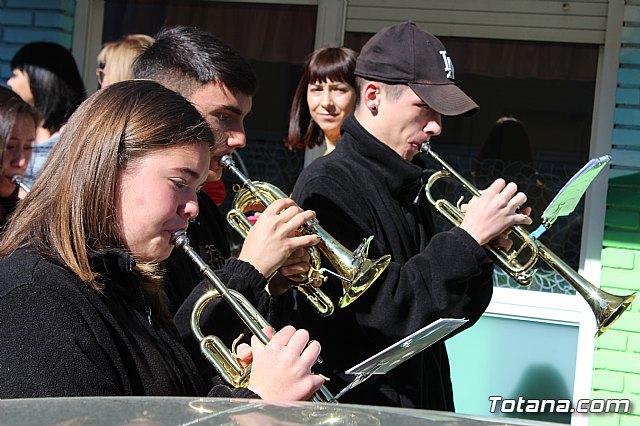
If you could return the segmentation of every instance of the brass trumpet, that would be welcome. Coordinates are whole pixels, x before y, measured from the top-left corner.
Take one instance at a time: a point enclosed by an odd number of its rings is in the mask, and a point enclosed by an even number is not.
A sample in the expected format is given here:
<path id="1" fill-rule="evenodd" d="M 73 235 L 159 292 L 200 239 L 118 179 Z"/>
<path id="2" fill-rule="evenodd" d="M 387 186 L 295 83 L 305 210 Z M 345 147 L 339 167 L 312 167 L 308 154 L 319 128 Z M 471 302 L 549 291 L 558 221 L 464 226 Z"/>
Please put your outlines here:
<path id="1" fill-rule="evenodd" d="M 191 327 L 192 331 L 200 343 L 200 350 L 207 360 L 211 362 L 221 376 L 233 387 L 247 387 L 252 366 L 242 367 L 236 357 L 217 336 L 204 336 L 200 328 L 200 318 L 204 309 L 209 302 L 220 297 L 224 299 L 250 330 L 265 346 L 270 340 L 261 329 L 271 326 L 264 318 L 242 294 L 232 289 L 227 288 L 211 269 L 193 249 L 190 245 L 185 230 L 175 232 L 170 242 L 175 246 L 184 250 L 188 256 L 196 265 L 205 278 L 215 287 L 201 296 L 194 305 L 191 318 Z M 312 400 L 316 402 L 336 402 L 333 396 L 324 385 L 313 396 Z"/>
<path id="2" fill-rule="evenodd" d="M 597 325 L 596 337 L 602 335 L 620 316 L 634 299 L 637 293 L 621 296 L 607 293 L 591 283 L 580 275 L 548 248 L 537 239 L 531 238 L 529 232 L 521 226 L 514 226 L 509 229 L 521 242 L 520 247 L 509 252 L 488 245 L 484 246 L 494 261 L 521 285 L 530 285 L 533 276 L 535 263 L 541 259 L 568 282 L 587 302 L 595 317 Z M 436 153 L 431 148 L 427 141 L 421 146 L 421 152 L 429 155 L 444 168 L 432 174 L 425 187 L 425 193 L 428 200 L 436 210 L 454 225 L 459 226 L 464 218 L 463 212 L 446 199 L 435 199 L 431 193 L 431 189 L 438 180 L 445 178 L 451 178 L 458 181 L 462 186 L 474 196 L 481 196 L 480 191 L 454 169 Z"/>
<path id="3" fill-rule="evenodd" d="M 354 252 L 350 252 L 341 244 L 332 237 L 314 220 L 307 223 L 299 232 L 303 234 L 316 234 L 320 239 L 318 248 L 335 268 L 336 272 L 321 267 L 321 258 L 315 246 L 308 249 L 311 257 L 311 267 L 308 273 L 294 279 L 293 286 L 303 294 L 321 316 L 327 316 L 334 312 L 333 303 L 329 297 L 318 288 L 319 283 L 326 281 L 326 274 L 334 275 L 341 280 L 343 288 L 343 294 L 339 301 L 339 305 L 342 309 L 350 304 L 366 291 L 387 267 L 391 259 L 390 255 L 386 255 L 376 260 L 367 259 L 369 245 L 374 236 L 367 237 Z M 238 169 L 230 155 L 224 155 L 219 163 L 235 174 L 244 183 L 233 199 L 233 207 L 227 215 L 228 222 L 242 237 L 246 237 L 252 225 L 243 213 L 253 205 L 260 204 L 267 207 L 276 200 L 287 196 L 279 189 L 268 183 L 251 181 Z"/>

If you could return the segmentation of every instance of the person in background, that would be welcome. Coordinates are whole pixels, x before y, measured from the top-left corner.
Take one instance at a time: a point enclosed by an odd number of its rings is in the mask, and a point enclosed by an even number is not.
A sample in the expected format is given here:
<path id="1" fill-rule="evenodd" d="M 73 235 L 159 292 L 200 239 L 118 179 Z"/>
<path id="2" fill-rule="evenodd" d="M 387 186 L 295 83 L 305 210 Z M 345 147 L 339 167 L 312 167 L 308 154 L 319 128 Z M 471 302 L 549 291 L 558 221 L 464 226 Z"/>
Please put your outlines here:
<path id="1" fill-rule="evenodd" d="M 35 108 L 39 118 L 35 141 L 32 145 L 31 157 L 22 181 L 28 186 L 32 186 L 44 164 L 53 146 L 58 139 L 60 131 L 68 118 L 85 98 L 86 92 L 75 61 L 70 52 L 60 44 L 45 42 L 32 42 L 20 48 L 11 60 L 11 67 L 14 75 L 9 79 L 7 84 L 26 102 Z"/>
<path id="2" fill-rule="evenodd" d="M 15 176 L 23 176 L 30 158 L 31 147 L 35 139 L 36 128 L 38 120 L 35 111 L 14 92 L 7 88 L 0 86 L 0 218 L 0 230 L 4 229 L 7 221 L 15 209 L 19 198 L 19 188 L 13 180 Z"/>
<path id="3" fill-rule="evenodd" d="M 121 81 L 133 79 L 133 75 L 132 64 L 139 54 L 152 44 L 154 40 L 152 37 L 144 34 L 129 34 L 115 41 L 105 43 L 97 57 L 98 65 L 96 71 L 99 87 L 104 88 L 111 84 Z"/>
<path id="4" fill-rule="evenodd" d="M 531 210 L 532 223 L 529 229 L 536 229 L 542 222 L 542 214 L 553 198 L 553 192 L 547 185 L 543 176 L 535 162 L 534 149 L 535 144 L 532 140 L 523 122 L 514 116 L 502 116 L 497 119 L 480 147 L 472 172 L 473 182 L 476 187 L 485 187 L 499 177 L 517 184 L 520 189 L 527 194 Z M 578 265 L 581 229 L 582 225 L 581 215 L 570 215 L 566 220 L 548 230 L 541 238 L 541 242 L 549 247 L 565 261 L 571 265 Z M 538 278 L 542 282 L 542 269 L 547 269 L 542 262 L 534 280 L 534 285 L 538 285 Z"/>
<path id="5" fill-rule="evenodd" d="M 533 144 L 523 122 L 513 116 L 502 116 L 497 119 L 481 146 L 472 173 L 476 187 L 485 187 L 499 177 L 512 181 L 528 195 L 532 209 L 532 230 L 540 224 L 540 216 L 553 197 L 536 166 L 534 160 Z"/>
<path id="6" fill-rule="evenodd" d="M 248 388 L 231 389 L 209 376 L 201 377 L 194 367 L 172 322 L 161 290 L 163 279 L 160 263 L 173 252 L 172 234 L 187 227 L 190 219 L 198 215 L 197 191 L 209 173 L 210 150 L 215 144 L 214 133 L 195 108 L 185 98 L 153 81 L 128 80 L 96 92 L 73 114 L 31 192 L 19 205 L 0 243 L 0 361 L 0 398 L 84 396 L 196 396 L 245 397 L 284 400 L 306 400 L 322 385 L 323 378 L 309 372 L 321 349 L 305 331 L 286 326 L 264 347 L 254 338 L 251 350 L 245 346 L 243 360 L 254 359 Z M 249 279 L 266 284 L 263 276 L 251 266 L 231 279 Z M 282 214 L 296 216 L 290 226 L 299 226 L 314 215 L 290 208 Z M 309 237 L 292 242 L 308 244 Z M 292 207 L 284 201 L 279 207 Z M 239 269 L 243 262 L 236 259 Z"/>
<path id="7" fill-rule="evenodd" d="M 350 49 L 342 47 L 324 47 L 313 52 L 305 59 L 302 69 L 302 75 L 297 86 L 290 111 L 289 129 L 285 144 L 289 149 L 307 149 L 326 144 L 325 154 L 333 150 L 340 136 L 340 127 L 347 116 L 353 112 L 356 98 L 354 69 L 356 64 L 357 53 Z"/>
<path id="8" fill-rule="evenodd" d="M 465 207 L 461 226 L 436 234 L 424 188 L 428 175 L 418 153 L 423 143 L 441 133 L 441 114 L 452 116 L 473 113 L 478 107 L 454 82 L 453 61 L 440 41 L 409 21 L 380 30 L 362 48 L 355 67 L 357 100 L 355 111 L 342 125 L 342 135 L 333 153 L 315 160 L 303 170 L 291 196 L 302 208 L 316 210 L 318 223 L 347 248 L 356 248 L 365 237 L 373 236 L 368 257 L 374 260 L 388 253 L 393 258 L 379 279 L 354 303 L 326 318 L 321 318 L 300 301 L 293 324 L 301 325 L 323 344 L 323 362 L 317 370 L 332 379 L 331 384 L 339 389 L 352 379 L 345 371 L 439 318 L 468 318 L 467 327 L 475 323 L 487 307 L 492 296 L 492 264 L 482 246 L 491 243 L 510 244 L 502 236 L 511 225 L 531 223 L 527 209 L 517 209 L 527 201 L 515 184 L 498 179 Z M 453 393 L 445 342 L 439 341 L 386 374 L 371 378 L 343 397 L 342 402 L 454 411 Z M 342 288 L 334 278 L 323 285 L 332 299 Z"/>

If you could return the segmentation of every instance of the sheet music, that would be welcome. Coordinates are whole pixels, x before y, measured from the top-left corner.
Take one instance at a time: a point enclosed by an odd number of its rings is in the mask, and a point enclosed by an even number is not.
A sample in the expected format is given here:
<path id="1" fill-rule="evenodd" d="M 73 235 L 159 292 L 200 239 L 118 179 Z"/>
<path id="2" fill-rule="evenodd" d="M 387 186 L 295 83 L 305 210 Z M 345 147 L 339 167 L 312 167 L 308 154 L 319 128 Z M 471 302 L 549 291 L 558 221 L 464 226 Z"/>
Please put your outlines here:
<path id="1" fill-rule="evenodd" d="M 345 393 L 367 379 L 374 374 L 384 374 L 446 336 L 467 322 L 467 319 L 463 319 L 441 318 L 406 337 L 346 371 L 345 374 L 352 374 L 356 376 L 353 381 L 335 396 L 336 400 Z"/>
<path id="2" fill-rule="evenodd" d="M 542 214 L 543 223 L 534 231 L 529 235 L 534 239 L 539 238 L 546 230 L 550 228 L 557 218 L 571 214 L 594 179 L 609 162 L 611 158 L 609 155 L 593 158 L 586 164 L 575 174 L 571 178 L 556 195 L 547 207 Z"/>

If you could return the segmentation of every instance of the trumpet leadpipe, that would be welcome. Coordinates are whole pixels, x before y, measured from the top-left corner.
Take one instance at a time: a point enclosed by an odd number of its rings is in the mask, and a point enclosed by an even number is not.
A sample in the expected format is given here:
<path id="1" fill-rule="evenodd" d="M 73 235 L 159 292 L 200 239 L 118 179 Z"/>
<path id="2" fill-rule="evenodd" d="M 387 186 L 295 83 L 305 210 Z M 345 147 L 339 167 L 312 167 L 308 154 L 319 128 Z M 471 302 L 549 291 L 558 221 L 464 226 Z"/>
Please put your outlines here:
<path id="1" fill-rule="evenodd" d="M 176 247 L 183 249 L 188 256 L 196 265 L 205 278 L 211 283 L 220 295 L 240 317 L 255 336 L 265 345 L 268 343 L 269 339 L 262 329 L 262 324 L 256 323 L 255 314 L 253 318 L 247 311 L 232 295 L 230 291 L 211 269 L 189 244 L 185 231 L 179 231 L 174 234 L 173 242 Z M 260 316 L 264 322 L 266 325 L 266 321 Z"/>
<path id="2" fill-rule="evenodd" d="M 271 326 L 250 302 L 241 294 L 234 290 L 228 289 L 224 284 L 190 245 L 185 231 L 181 230 L 172 235 L 171 242 L 174 246 L 181 248 L 196 265 L 205 278 L 214 286 L 214 290 L 203 295 L 196 303 L 192 312 L 191 327 L 200 344 L 203 355 L 211 362 L 222 377 L 231 385 L 235 387 L 247 385 L 251 367 L 242 368 L 237 361 L 234 354 L 222 344 L 218 338 L 209 336 L 204 336 L 200 329 L 200 317 L 206 303 L 219 296 L 223 298 L 251 331 L 264 345 L 268 345 L 269 339 L 262 329 Z M 329 390 L 324 385 L 314 393 L 312 400 L 316 402 L 337 402 Z"/>

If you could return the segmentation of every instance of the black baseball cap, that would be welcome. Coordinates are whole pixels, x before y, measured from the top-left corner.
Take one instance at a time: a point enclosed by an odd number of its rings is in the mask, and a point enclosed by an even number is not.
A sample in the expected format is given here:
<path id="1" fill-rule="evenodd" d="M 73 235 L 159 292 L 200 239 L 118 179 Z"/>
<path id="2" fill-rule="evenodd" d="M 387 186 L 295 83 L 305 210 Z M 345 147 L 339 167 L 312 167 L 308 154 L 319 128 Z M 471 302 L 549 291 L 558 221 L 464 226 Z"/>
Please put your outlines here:
<path id="1" fill-rule="evenodd" d="M 478 109 L 478 105 L 455 84 L 453 63 L 444 46 L 435 36 L 418 28 L 414 22 L 406 22 L 384 28 L 369 39 L 362 49 L 357 59 L 355 70 L 355 75 L 371 80 L 392 84 L 406 84 L 427 104 L 439 113 L 449 116 L 474 114 Z"/>

